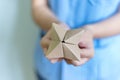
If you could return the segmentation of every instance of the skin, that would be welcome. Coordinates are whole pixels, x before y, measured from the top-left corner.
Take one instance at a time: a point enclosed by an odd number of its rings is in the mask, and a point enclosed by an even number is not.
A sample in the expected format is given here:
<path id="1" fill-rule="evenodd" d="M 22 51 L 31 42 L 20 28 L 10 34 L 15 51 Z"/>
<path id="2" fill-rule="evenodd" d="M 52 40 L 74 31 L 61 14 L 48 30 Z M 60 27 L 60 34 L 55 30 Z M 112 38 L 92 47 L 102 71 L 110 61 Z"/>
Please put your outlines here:
<path id="1" fill-rule="evenodd" d="M 97 23 L 92 24 L 88 24 L 84 26 L 82 26 L 85 31 L 85 32 L 82 37 L 79 44 L 78 45 L 81 49 L 82 51 L 81 56 L 82 60 L 80 62 L 78 61 L 74 61 L 62 58 L 54 59 L 48 59 L 53 63 L 55 63 L 56 62 L 64 59 L 68 64 L 71 64 L 75 66 L 79 66 L 86 63 L 88 61 L 94 56 L 94 52 L 93 41 L 94 38 L 101 38 L 108 37 L 120 34 L 120 12 L 117 13 L 111 17 L 107 19 Z M 47 4 L 47 0 L 32 0 L 32 9 L 33 17 L 35 21 L 43 30 L 47 31 L 47 33 L 42 39 L 40 42 L 41 42 L 41 45 L 44 51 L 45 54 L 47 50 L 51 41 L 50 35 L 51 31 L 50 29 L 53 22 L 58 24 L 60 25 L 64 25 L 64 27 L 69 28 L 67 25 L 57 19 L 57 18 L 54 14 L 50 9 Z"/>

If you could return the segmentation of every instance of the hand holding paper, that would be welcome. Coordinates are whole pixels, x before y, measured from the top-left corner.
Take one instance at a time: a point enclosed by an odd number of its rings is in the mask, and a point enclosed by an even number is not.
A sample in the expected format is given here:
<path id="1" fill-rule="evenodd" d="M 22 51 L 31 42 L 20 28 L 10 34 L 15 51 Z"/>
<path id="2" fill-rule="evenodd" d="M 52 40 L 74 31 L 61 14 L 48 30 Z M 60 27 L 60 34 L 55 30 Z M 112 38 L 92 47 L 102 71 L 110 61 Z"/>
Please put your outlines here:
<path id="1" fill-rule="evenodd" d="M 71 30 L 67 30 L 67 29 L 62 27 L 58 25 L 53 23 L 52 27 L 53 25 L 51 32 L 52 30 L 51 34 L 51 38 L 52 40 L 48 49 L 47 53 L 45 54 L 47 58 L 48 56 L 49 60 L 51 57 L 51 59 L 54 58 L 52 59 L 57 58 L 63 58 L 67 59 L 80 61 L 80 53 L 81 51 L 78 45 L 80 40 L 81 35 L 84 33 L 84 30 L 80 29 Z"/>
<path id="2" fill-rule="evenodd" d="M 61 25 L 53 23 L 52 27 L 42 39 L 41 42 L 42 47 L 44 51 L 46 57 L 53 63 L 54 63 L 63 59 L 65 59 L 67 63 L 69 63 L 77 66 L 80 65 L 84 64 L 86 62 L 92 57 L 93 57 L 94 52 L 93 43 L 93 38 L 91 32 L 87 30 L 82 28 L 70 30 L 67 29 Z"/>

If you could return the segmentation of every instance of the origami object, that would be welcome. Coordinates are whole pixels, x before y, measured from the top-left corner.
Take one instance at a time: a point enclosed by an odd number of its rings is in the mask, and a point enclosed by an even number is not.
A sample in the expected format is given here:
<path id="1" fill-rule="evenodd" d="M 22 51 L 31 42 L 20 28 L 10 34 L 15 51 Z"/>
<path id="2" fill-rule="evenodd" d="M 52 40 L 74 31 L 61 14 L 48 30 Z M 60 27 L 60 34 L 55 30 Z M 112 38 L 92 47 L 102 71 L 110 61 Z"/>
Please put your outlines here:
<path id="1" fill-rule="evenodd" d="M 81 29 L 67 30 L 67 29 L 63 27 L 58 25 L 58 24 L 53 23 L 52 26 L 51 38 L 52 40 L 49 46 L 47 53 L 45 54 L 47 58 L 51 59 L 56 58 L 65 58 L 67 59 L 80 61 L 80 56 L 81 50 L 78 45 L 80 41 L 80 38 L 82 34 L 82 33 L 85 31 Z"/>

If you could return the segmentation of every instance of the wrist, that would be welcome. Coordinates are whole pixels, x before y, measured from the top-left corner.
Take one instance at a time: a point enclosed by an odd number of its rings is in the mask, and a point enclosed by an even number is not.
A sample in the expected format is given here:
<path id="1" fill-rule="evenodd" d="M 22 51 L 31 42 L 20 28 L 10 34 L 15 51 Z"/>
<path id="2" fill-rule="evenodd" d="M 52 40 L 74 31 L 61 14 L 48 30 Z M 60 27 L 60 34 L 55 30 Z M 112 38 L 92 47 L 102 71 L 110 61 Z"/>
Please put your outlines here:
<path id="1" fill-rule="evenodd" d="M 93 37 L 93 38 L 97 37 L 95 35 L 94 27 L 91 25 L 88 25 L 84 26 L 84 28 L 85 30 L 90 32 L 90 33 Z"/>

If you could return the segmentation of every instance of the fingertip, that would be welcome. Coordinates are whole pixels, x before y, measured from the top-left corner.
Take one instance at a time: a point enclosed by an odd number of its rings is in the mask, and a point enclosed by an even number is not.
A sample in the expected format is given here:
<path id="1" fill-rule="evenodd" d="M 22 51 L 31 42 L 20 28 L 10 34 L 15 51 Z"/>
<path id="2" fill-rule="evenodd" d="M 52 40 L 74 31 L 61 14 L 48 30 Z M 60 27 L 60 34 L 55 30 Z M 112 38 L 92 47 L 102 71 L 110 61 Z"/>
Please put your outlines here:
<path id="1" fill-rule="evenodd" d="M 80 62 L 78 61 L 72 61 L 72 64 L 75 66 L 80 66 Z"/>
<path id="2" fill-rule="evenodd" d="M 75 66 L 81 66 L 87 62 L 88 60 L 88 58 L 81 58 L 81 61 L 72 61 L 72 64 Z"/>
<path id="3" fill-rule="evenodd" d="M 80 56 L 81 54 L 81 58 L 89 58 L 90 59 L 94 57 L 94 52 L 90 50 L 84 49 L 82 49 L 81 52 Z"/>
<path id="4" fill-rule="evenodd" d="M 62 60 L 58 58 L 59 59 L 49 59 L 52 64 L 53 62 L 53 64 Z"/>
<path id="5" fill-rule="evenodd" d="M 72 60 L 69 59 L 65 59 L 65 60 L 67 63 L 68 64 L 72 64 Z"/>
<path id="6" fill-rule="evenodd" d="M 48 53 L 47 52 L 47 48 L 43 48 L 44 54 Z"/>
<path id="7" fill-rule="evenodd" d="M 86 42 L 80 42 L 79 45 L 86 46 L 87 45 Z"/>
<path id="8" fill-rule="evenodd" d="M 57 62 L 58 61 L 51 60 L 50 62 L 53 64 Z"/>

